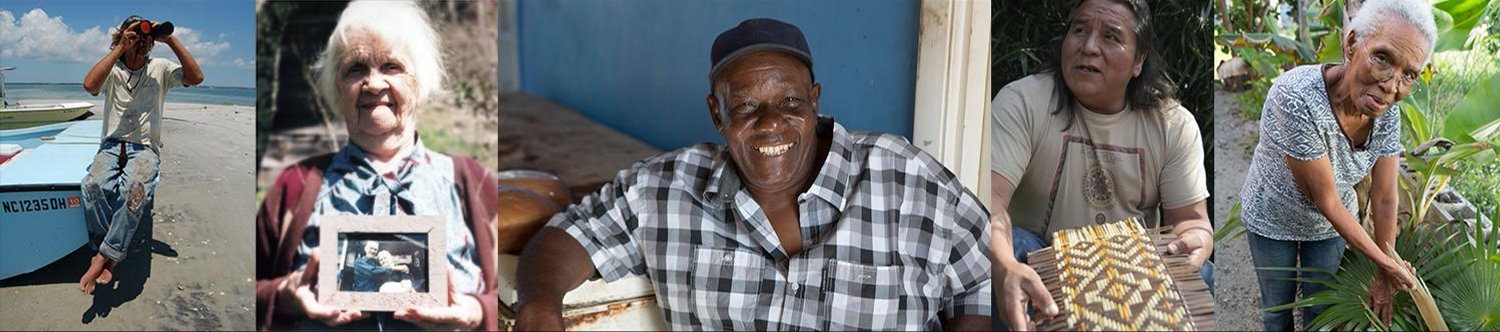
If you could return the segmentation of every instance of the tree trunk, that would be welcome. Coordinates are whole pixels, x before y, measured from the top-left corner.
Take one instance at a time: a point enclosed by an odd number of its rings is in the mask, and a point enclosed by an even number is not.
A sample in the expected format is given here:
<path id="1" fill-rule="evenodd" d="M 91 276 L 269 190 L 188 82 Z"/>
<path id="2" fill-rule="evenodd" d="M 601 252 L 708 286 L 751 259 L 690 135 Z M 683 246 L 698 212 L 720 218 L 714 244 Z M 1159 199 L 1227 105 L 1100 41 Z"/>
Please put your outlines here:
<path id="1" fill-rule="evenodd" d="M 1295 21 L 1298 26 L 1296 34 L 1297 40 L 1305 45 L 1312 45 L 1309 32 L 1308 24 L 1309 18 L 1312 14 L 1307 11 L 1307 0 L 1296 0 L 1293 5 L 1294 6 L 1292 13 L 1294 14 Z"/>
<path id="2" fill-rule="evenodd" d="M 1214 2 L 1217 8 L 1217 12 L 1220 13 L 1221 22 L 1221 26 L 1227 31 L 1233 28 L 1231 19 L 1228 14 L 1228 0 L 1218 0 Z"/>

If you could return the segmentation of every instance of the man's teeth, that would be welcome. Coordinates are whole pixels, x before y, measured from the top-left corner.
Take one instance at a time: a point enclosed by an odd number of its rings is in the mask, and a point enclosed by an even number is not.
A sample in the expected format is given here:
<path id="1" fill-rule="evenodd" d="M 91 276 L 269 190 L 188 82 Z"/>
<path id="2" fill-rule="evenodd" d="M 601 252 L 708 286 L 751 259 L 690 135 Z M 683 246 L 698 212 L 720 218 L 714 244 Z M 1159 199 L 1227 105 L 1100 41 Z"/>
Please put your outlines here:
<path id="1" fill-rule="evenodd" d="M 785 144 L 769 146 L 755 148 L 763 154 L 770 156 L 776 156 L 786 152 L 794 143 L 785 143 Z"/>

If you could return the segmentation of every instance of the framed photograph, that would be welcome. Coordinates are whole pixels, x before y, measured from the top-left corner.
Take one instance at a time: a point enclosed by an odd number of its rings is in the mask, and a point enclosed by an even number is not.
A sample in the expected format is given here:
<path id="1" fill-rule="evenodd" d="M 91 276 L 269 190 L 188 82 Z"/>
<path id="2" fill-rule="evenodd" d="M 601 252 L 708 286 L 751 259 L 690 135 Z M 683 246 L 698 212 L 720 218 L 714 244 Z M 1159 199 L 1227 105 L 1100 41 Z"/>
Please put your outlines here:
<path id="1" fill-rule="evenodd" d="M 365 311 L 390 312 L 409 306 L 428 307 L 449 305 L 447 267 L 444 253 L 446 232 L 442 218 L 438 216 L 406 216 L 320 215 L 320 235 L 319 257 L 329 257 L 319 261 L 318 296 L 321 302 L 339 307 Z"/>

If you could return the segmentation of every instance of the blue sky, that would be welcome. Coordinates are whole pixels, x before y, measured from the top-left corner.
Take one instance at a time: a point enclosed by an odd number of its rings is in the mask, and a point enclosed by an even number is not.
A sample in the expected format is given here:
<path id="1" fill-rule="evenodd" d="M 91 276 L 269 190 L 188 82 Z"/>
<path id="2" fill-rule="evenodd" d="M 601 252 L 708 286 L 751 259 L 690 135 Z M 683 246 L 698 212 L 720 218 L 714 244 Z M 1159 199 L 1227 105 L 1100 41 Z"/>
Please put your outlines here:
<path id="1" fill-rule="evenodd" d="M 17 66 L 17 70 L 5 72 L 6 82 L 65 83 L 79 83 L 87 70 L 108 51 L 111 30 L 132 13 L 155 20 L 172 21 L 176 28 L 175 34 L 205 70 L 205 86 L 254 87 L 254 44 L 255 30 L 253 1 L 245 0 L 219 1 L 23 1 L 7 0 L 0 3 L 0 66 Z M 181 63 L 166 45 L 158 44 L 153 50 L 153 55 Z"/>

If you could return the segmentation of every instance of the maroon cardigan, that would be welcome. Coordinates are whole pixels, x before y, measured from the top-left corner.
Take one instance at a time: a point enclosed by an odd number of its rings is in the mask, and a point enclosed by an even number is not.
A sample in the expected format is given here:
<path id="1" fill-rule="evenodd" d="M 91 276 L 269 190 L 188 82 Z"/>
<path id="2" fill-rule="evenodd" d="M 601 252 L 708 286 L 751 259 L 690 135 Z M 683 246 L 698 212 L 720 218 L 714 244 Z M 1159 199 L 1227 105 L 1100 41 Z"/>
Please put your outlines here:
<path id="1" fill-rule="evenodd" d="M 283 170 L 267 193 L 257 213 L 256 228 L 256 283 L 257 329 L 262 330 L 290 328 L 299 317 L 276 313 L 276 288 L 291 272 L 294 259 L 321 185 L 324 167 L 331 162 L 332 153 L 304 160 Z M 484 313 L 479 329 L 498 330 L 498 300 L 495 286 L 497 282 L 496 259 L 493 248 L 495 244 L 490 224 L 495 217 L 498 198 L 497 181 L 478 163 L 469 158 L 453 156 L 455 180 L 460 197 L 465 202 L 464 215 L 468 226 L 474 238 L 484 285 L 478 298 Z"/>

